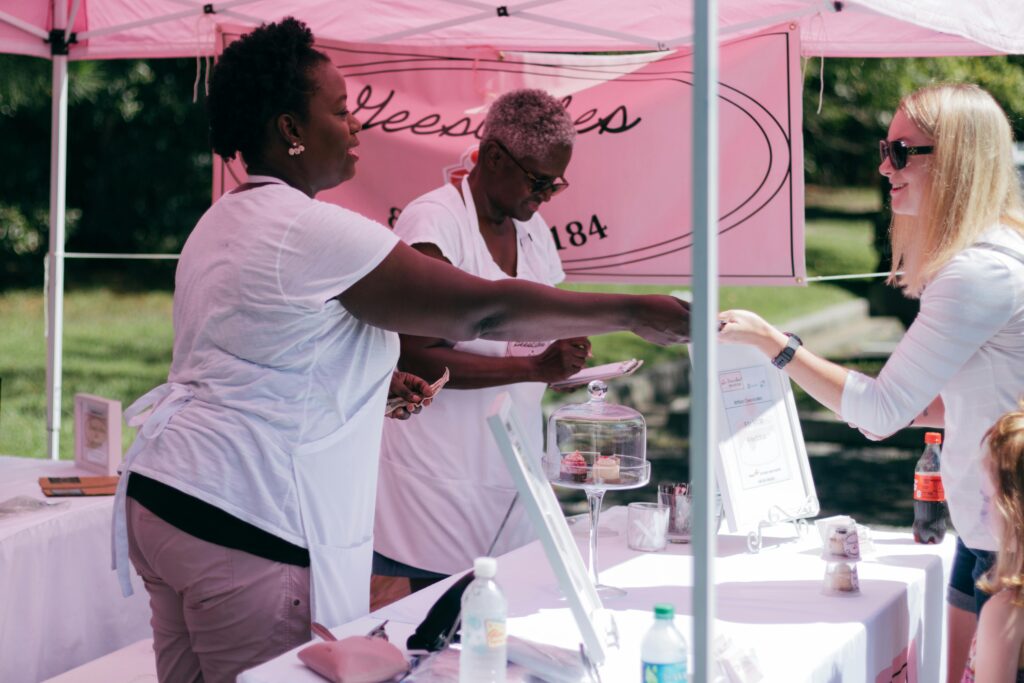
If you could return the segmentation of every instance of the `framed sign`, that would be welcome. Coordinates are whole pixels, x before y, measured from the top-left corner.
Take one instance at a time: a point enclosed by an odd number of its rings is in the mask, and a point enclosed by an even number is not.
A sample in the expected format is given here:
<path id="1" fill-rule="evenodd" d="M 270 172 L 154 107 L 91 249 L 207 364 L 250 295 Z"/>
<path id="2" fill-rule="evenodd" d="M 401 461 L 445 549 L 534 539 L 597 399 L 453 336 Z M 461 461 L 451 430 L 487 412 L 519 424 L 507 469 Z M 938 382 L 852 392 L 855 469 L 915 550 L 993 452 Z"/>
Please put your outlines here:
<path id="1" fill-rule="evenodd" d="M 79 467 L 107 476 L 115 476 L 122 460 L 121 441 L 122 408 L 120 402 L 88 394 L 75 394 L 74 406 L 75 465 Z"/>
<path id="2" fill-rule="evenodd" d="M 717 412 L 718 452 L 716 471 L 730 531 L 752 532 L 767 524 L 816 516 L 820 509 L 789 378 L 753 346 L 720 344 L 718 348 L 718 374 L 719 390 Z"/>
<path id="3" fill-rule="evenodd" d="M 495 400 L 487 417 L 487 422 L 514 481 L 521 501 L 525 507 L 561 589 L 582 635 L 588 658 L 595 666 L 605 662 L 607 647 L 618 645 L 618 632 L 613 618 L 604 608 L 596 589 L 590 578 L 557 499 L 535 453 L 531 454 L 525 446 L 529 441 L 517 419 L 508 392 L 502 392 Z"/>

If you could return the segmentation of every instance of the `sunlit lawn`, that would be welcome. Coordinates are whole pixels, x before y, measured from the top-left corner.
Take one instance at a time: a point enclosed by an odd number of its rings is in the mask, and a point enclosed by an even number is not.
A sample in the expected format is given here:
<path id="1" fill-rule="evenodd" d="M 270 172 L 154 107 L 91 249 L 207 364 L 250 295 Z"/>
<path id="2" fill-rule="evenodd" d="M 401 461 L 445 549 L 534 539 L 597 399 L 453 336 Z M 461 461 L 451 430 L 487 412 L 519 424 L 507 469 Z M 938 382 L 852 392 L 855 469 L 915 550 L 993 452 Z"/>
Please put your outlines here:
<path id="1" fill-rule="evenodd" d="M 144 392 L 165 380 L 171 356 L 171 295 L 167 292 L 127 294 L 102 289 L 82 290 L 69 281 L 65 305 L 61 457 L 70 458 L 73 452 L 72 417 L 73 396 L 80 391 L 119 400 L 126 406 Z M 45 457 L 45 383 L 46 343 L 44 335 L 44 299 L 41 291 L 0 293 L 0 454 Z M 809 275 L 867 272 L 875 267 L 875 255 L 871 245 L 871 228 L 867 221 L 816 221 L 808 224 L 806 240 Z M 852 294 L 835 285 L 814 284 L 801 288 L 728 287 L 720 289 L 721 308 L 749 308 L 778 323 L 854 298 Z M 637 357 L 650 363 L 685 352 L 679 348 L 656 348 L 627 333 L 594 337 L 594 363 Z M 662 286 L 621 286 L 569 285 L 573 289 L 667 293 L 680 287 Z M 125 429 L 125 447 L 129 444 L 134 431 Z"/>

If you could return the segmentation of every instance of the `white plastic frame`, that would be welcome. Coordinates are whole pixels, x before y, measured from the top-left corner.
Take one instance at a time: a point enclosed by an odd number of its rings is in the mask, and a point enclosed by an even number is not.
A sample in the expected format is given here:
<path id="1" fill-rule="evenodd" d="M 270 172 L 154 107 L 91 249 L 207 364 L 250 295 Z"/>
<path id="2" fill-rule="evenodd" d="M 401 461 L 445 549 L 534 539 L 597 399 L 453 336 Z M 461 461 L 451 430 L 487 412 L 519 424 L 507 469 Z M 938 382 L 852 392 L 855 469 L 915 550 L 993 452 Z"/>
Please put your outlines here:
<path id="1" fill-rule="evenodd" d="M 116 476 L 122 460 L 122 408 L 120 402 L 89 394 L 79 393 L 74 396 L 74 426 L 75 466 L 106 476 Z"/>
<path id="2" fill-rule="evenodd" d="M 717 400 L 716 411 L 718 454 L 716 472 L 730 531 L 755 532 L 765 525 L 817 516 L 820 508 L 789 378 L 753 346 L 720 344 L 717 350 L 719 391 L 715 393 Z M 737 413 L 742 411 L 738 399 L 731 398 L 727 389 L 740 378 L 764 382 L 764 388 L 751 393 L 768 393 L 772 399 L 750 408 L 751 416 L 761 420 L 757 426 L 748 425 L 737 428 Z M 759 428 L 758 440 L 768 440 L 772 448 L 761 452 L 777 452 L 777 459 L 765 467 L 764 480 L 768 483 L 757 483 L 752 474 L 758 467 L 744 461 L 744 435 Z M 784 467 L 786 473 L 774 475 L 774 482 L 771 467 Z M 727 410 L 735 411 L 731 420 Z"/>
<path id="3" fill-rule="evenodd" d="M 581 633 L 588 657 L 593 664 L 600 665 L 606 660 L 606 647 L 618 644 L 618 635 L 613 617 L 605 610 L 570 531 L 557 499 L 541 466 L 539 454 L 530 454 L 524 445 L 528 442 L 513 410 L 508 393 L 502 393 L 494 401 L 486 419 L 517 488 L 521 500 L 537 534 L 562 592 L 568 603 Z"/>

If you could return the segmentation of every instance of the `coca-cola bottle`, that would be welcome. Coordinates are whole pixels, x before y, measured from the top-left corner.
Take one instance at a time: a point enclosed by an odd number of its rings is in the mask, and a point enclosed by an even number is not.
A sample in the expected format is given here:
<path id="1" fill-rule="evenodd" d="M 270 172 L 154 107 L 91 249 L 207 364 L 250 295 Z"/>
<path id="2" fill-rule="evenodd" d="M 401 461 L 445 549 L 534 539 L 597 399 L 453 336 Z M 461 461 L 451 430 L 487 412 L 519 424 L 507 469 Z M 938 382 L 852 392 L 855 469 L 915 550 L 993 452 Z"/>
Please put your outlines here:
<path id="1" fill-rule="evenodd" d="M 914 503 L 914 512 L 913 533 L 915 542 L 926 544 L 938 543 L 943 540 L 946 530 L 945 496 L 940 471 L 940 446 L 942 439 L 941 433 L 928 431 L 925 435 L 926 446 L 915 467 L 913 499 Z"/>

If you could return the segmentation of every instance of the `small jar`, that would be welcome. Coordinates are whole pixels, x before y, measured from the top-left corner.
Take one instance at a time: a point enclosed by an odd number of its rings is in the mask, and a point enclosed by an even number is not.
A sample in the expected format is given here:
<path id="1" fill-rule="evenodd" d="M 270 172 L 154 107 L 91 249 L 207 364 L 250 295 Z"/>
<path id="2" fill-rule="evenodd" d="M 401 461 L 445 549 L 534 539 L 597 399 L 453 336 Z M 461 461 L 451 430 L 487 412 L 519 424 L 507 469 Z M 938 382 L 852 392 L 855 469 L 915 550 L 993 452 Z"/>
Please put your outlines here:
<path id="1" fill-rule="evenodd" d="M 860 594 L 857 566 L 855 562 L 829 561 L 826 566 L 823 587 L 823 592 L 827 595 L 837 595 L 848 596 Z"/>
<path id="2" fill-rule="evenodd" d="M 861 559 L 859 538 L 856 523 L 852 519 L 850 523 L 836 522 L 829 525 L 825 535 L 825 541 L 822 553 L 823 560 L 842 562 L 855 562 Z"/>

